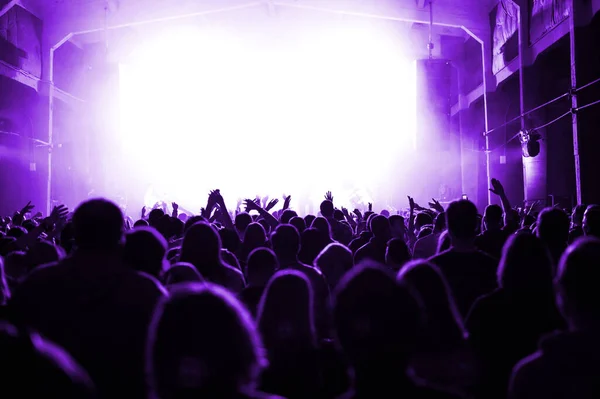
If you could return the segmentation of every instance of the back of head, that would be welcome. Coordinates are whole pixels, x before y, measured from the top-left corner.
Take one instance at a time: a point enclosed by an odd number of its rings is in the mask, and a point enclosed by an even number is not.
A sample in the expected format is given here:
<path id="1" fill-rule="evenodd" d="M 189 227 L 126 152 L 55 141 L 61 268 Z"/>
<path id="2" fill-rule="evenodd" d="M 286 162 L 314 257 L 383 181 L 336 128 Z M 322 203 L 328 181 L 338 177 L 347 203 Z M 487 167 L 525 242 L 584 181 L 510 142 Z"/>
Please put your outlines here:
<path id="1" fill-rule="evenodd" d="M 357 266 L 346 274 L 338 286 L 336 293 L 333 314 L 335 326 L 340 345 L 355 367 L 368 368 L 387 368 L 394 364 L 407 362 L 415 347 L 420 326 L 420 308 L 415 298 L 411 296 L 407 290 L 397 285 L 393 278 L 385 271 L 375 266 L 365 264 Z"/>
<path id="2" fill-rule="evenodd" d="M 518 234 L 510 237 L 504 247 L 502 257 L 498 269 L 498 285 L 510 293 L 519 296 L 546 301 L 552 293 L 553 285 L 552 286 L 553 270 L 552 261 L 546 245 L 537 237 L 532 234 Z"/>
<path id="3" fill-rule="evenodd" d="M 598 287 L 600 278 L 600 241 L 596 238 L 584 238 L 569 247 L 562 257 L 556 279 L 557 295 L 557 302 L 566 318 L 571 322 L 596 326 L 600 325 L 600 291 Z"/>
<path id="4" fill-rule="evenodd" d="M 148 216 L 148 219 L 149 225 L 154 226 L 158 223 L 161 218 L 166 215 L 162 209 L 157 208 L 152 210 L 151 210 Z"/>
<path id="5" fill-rule="evenodd" d="M 252 216 L 245 212 L 243 212 L 236 215 L 235 220 L 235 226 L 238 231 L 244 234 L 247 228 L 252 222 Z"/>
<path id="6" fill-rule="evenodd" d="M 292 225 L 297 229 L 299 233 L 302 233 L 306 228 L 305 220 L 297 216 L 295 216 L 288 222 Z"/>
<path id="7" fill-rule="evenodd" d="M 371 230 L 374 236 L 379 239 L 388 241 L 391 236 L 391 230 L 389 220 L 385 216 L 377 215 L 371 221 Z"/>
<path id="8" fill-rule="evenodd" d="M 189 263 L 182 262 L 178 262 L 168 269 L 165 273 L 163 277 L 164 284 L 169 288 L 175 285 L 183 283 L 191 283 L 200 282 L 204 281 L 203 277 L 193 265 Z"/>
<path id="9" fill-rule="evenodd" d="M 587 208 L 586 204 L 585 206 L 580 204 L 575 206 L 572 211 L 571 220 L 574 226 L 581 226 L 583 222 L 584 215 Z"/>
<path id="10" fill-rule="evenodd" d="M 498 205 L 493 204 L 487 206 L 485 210 L 484 217 L 484 222 L 487 230 L 494 229 L 498 229 L 502 226 L 503 216 L 503 212 L 502 208 Z"/>
<path id="11" fill-rule="evenodd" d="M 294 270 L 283 270 L 278 272 L 270 279 L 262 296 L 257 313 L 257 324 L 268 350 L 272 350 L 276 348 L 285 349 L 296 349 L 314 346 L 316 342 L 313 311 L 313 289 L 309 280 L 304 274 Z"/>
<path id="12" fill-rule="evenodd" d="M 95 390 L 89 376 L 72 358 L 66 351 L 36 334 L 20 331 L 15 327 L 5 322 L 0 322 L 0 353 L 2 353 L 2 361 L 0 365 L 0 372 L 3 394 L 7 397 L 40 398 L 44 397 L 53 398 L 78 399 L 96 398 Z"/>
<path id="13" fill-rule="evenodd" d="M 75 211 L 72 219 L 76 244 L 79 249 L 96 251 L 109 250 L 113 250 L 117 248 L 122 244 L 124 227 L 124 222 L 123 215 L 119 207 L 110 201 L 103 199 L 93 199 L 81 204 Z"/>
<path id="14" fill-rule="evenodd" d="M 311 228 L 318 230 L 322 235 L 323 236 L 329 239 L 331 238 L 331 228 L 330 224 L 326 218 L 322 217 L 317 217 L 312 223 Z"/>
<path id="15" fill-rule="evenodd" d="M 421 335 L 424 350 L 429 351 L 454 349 L 464 343 L 465 334 L 462 319 L 447 283 L 443 275 L 436 266 L 425 261 L 414 261 L 404 266 L 398 274 L 397 280 L 401 285 L 405 285 L 410 288 L 420 302 L 425 311 L 425 330 Z"/>
<path id="16" fill-rule="evenodd" d="M 332 202 L 328 200 L 324 200 L 320 205 L 320 211 L 323 217 L 328 218 L 332 218 L 334 214 L 334 206 Z"/>
<path id="17" fill-rule="evenodd" d="M 446 219 L 448 231 L 450 235 L 453 239 L 467 240 L 472 239 L 476 236 L 478 220 L 478 215 L 476 206 L 471 202 L 467 200 L 459 200 L 451 203 L 446 211 Z"/>
<path id="18" fill-rule="evenodd" d="M 142 219 L 140 219 L 136 221 L 133 226 L 134 228 L 143 227 L 148 227 L 149 225 L 149 224 L 146 220 Z"/>
<path id="19" fill-rule="evenodd" d="M 219 237 L 220 237 L 223 248 L 233 253 L 237 253 L 241 245 L 241 242 L 237 232 L 226 228 L 218 230 Z"/>
<path id="20" fill-rule="evenodd" d="M 26 235 L 27 231 L 24 227 L 20 226 L 14 226 L 9 229 L 7 233 L 7 237 L 10 237 L 18 239 Z"/>
<path id="21" fill-rule="evenodd" d="M 264 246 L 267 241 L 266 231 L 262 225 L 258 223 L 252 223 L 246 228 L 246 233 L 244 237 L 244 244 L 249 245 L 253 248 L 260 246 Z"/>
<path id="22" fill-rule="evenodd" d="M 278 264 L 276 256 L 274 252 L 267 248 L 257 248 L 250 253 L 247 263 L 247 276 L 249 285 L 261 287 L 266 285 L 269 280 L 278 268 Z"/>
<path id="23" fill-rule="evenodd" d="M 440 233 L 446 230 L 446 216 L 445 212 L 440 212 L 436 217 L 434 221 L 434 230 L 436 233 Z"/>
<path id="24" fill-rule="evenodd" d="M 568 241 L 570 226 L 569 216 L 562 210 L 555 208 L 546 208 L 538 215 L 537 236 L 549 245 L 565 245 Z"/>
<path id="25" fill-rule="evenodd" d="M 408 246 L 403 239 L 399 238 L 394 238 L 389 240 L 387 244 L 386 257 L 386 265 L 393 268 L 397 270 L 406 263 L 411 260 L 411 254 Z"/>
<path id="26" fill-rule="evenodd" d="M 296 258 L 300 249 L 300 237 L 296 228 L 290 225 L 281 224 L 277 227 L 272 235 L 271 240 L 274 252 L 280 259 L 282 258 L 291 260 Z"/>
<path id="27" fill-rule="evenodd" d="M 160 399 L 202 397 L 226 397 L 254 385 L 261 369 L 266 363 L 260 349 L 262 345 L 249 314 L 233 295 L 223 288 L 210 284 L 186 284 L 173 289 L 170 297 L 164 299 L 157 307 L 149 330 L 148 349 L 148 374 L 150 390 Z"/>
<path id="28" fill-rule="evenodd" d="M 212 226 L 204 222 L 198 222 L 189 228 L 185 234 L 182 245 L 180 259 L 183 262 L 187 262 L 193 264 L 200 272 L 203 276 L 209 278 L 210 270 L 205 270 L 203 266 L 216 266 L 221 263 L 221 243 L 219 235 Z"/>
<path id="29" fill-rule="evenodd" d="M 595 237 L 600 239 L 600 205 L 590 205 L 586 210 L 584 214 L 583 221 L 583 228 L 586 235 Z"/>
<path id="30" fill-rule="evenodd" d="M 309 214 L 304 217 L 305 225 L 308 227 L 312 225 L 312 223 L 316 217 L 317 216 L 313 215 Z"/>
<path id="31" fill-rule="evenodd" d="M 31 270 L 42 265 L 56 262 L 65 257 L 64 251 L 50 242 L 46 241 L 39 241 L 32 245 L 27 253 L 27 260 L 30 271 Z"/>
<path id="32" fill-rule="evenodd" d="M 290 209 L 286 209 L 282 214 L 280 220 L 280 222 L 284 224 L 288 224 L 291 219 L 298 216 L 296 212 Z"/>
<path id="33" fill-rule="evenodd" d="M 123 259 L 134 270 L 146 273 L 157 278 L 162 274 L 164 267 L 167 250 L 167 243 L 164 237 L 151 227 L 141 227 L 128 232 L 125 237 L 125 243 L 123 253 Z"/>
<path id="34" fill-rule="evenodd" d="M 331 288 L 335 287 L 341 279 L 345 273 L 349 271 L 354 266 L 353 254 L 348 248 L 341 244 L 337 243 L 330 243 L 321 251 L 314 261 L 314 265 L 322 271 Z"/>
<path id="35" fill-rule="evenodd" d="M 184 234 L 194 225 L 199 222 L 207 222 L 207 220 L 203 217 L 199 215 L 198 215 L 188 218 L 184 225 Z"/>
<path id="36" fill-rule="evenodd" d="M 416 215 L 415 220 L 415 227 L 419 228 L 419 229 L 423 227 L 424 226 L 433 224 L 433 220 L 430 214 L 429 214 L 425 212 L 421 212 Z"/>

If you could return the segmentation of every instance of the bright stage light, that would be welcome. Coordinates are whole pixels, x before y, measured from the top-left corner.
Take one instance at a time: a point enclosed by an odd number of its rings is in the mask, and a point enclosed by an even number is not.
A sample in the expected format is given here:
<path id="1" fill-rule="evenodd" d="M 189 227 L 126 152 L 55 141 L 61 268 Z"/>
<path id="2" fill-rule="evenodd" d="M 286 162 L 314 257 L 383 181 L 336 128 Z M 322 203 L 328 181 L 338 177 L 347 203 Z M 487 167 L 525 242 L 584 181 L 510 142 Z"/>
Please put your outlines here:
<path id="1" fill-rule="evenodd" d="M 264 195 L 279 196 L 285 193 L 319 202 L 325 191 L 332 190 L 340 205 L 349 206 L 351 192 L 357 189 L 384 205 L 397 181 L 399 160 L 414 157 L 415 111 L 415 69 L 395 37 L 388 37 L 377 28 L 356 27 L 288 31 L 258 36 L 189 27 L 173 30 L 168 34 L 139 45 L 126 64 L 121 65 L 121 132 L 123 144 L 131 162 L 129 176 L 147 181 L 168 201 L 177 201 L 186 208 L 196 210 L 204 203 L 209 189 L 219 188 L 233 206 L 236 199 Z"/>

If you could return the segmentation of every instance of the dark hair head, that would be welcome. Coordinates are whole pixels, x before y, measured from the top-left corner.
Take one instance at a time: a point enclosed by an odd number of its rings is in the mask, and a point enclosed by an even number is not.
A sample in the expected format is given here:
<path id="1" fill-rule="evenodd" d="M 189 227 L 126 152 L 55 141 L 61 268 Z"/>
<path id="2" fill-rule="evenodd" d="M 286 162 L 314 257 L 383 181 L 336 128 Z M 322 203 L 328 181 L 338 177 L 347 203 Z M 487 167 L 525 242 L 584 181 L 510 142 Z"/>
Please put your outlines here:
<path id="1" fill-rule="evenodd" d="M 501 207 L 495 204 L 491 204 L 486 207 L 484 215 L 484 221 L 488 229 L 491 228 L 498 228 L 502 225 L 503 215 L 503 211 Z"/>
<path id="2" fill-rule="evenodd" d="M 146 273 L 154 277 L 159 278 L 165 269 L 165 258 L 168 246 L 165 238 L 161 235 L 152 227 L 141 227 L 128 232 L 125 236 L 125 243 L 123 253 L 123 260 L 134 270 Z"/>
<path id="3" fill-rule="evenodd" d="M 142 219 L 140 219 L 135 222 L 133 227 L 135 228 L 140 227 L 148 227 L 149 225 L 149 224 L 146 220 Z"/>
<path id="4" fill-rule="evenodd" d="M 302 233 L 306 228 L 305 220 L 300 217 L 296 216 L 297 217 L 294 217 L 288 222 L 292 225 L 297 229 L 299 233 Z"/>
<path id="5" fill-rule="evenodd" d="M 194 225 L 199 222 L 203 222 L 207 223 L 208 222 L 204 217 L 199 215 L 195 215 L 187 219 L 187 220 L 184 225 L 184 234 Z"/>
<path id="6" fill-rule="evenodd" d="M 222 264 L 221 257 L 221 243 L 219 235 L 211 225 L 203 222 L 198 222 L 189 228 L 185 234 L 181 248 L 180 262 L 192 263 L 205 278 L 210 278 L 214 272 L 214 268 Z"/>
<path id="7" fill-rule="evenodd" d="M 567 319 L 576 318 L 580 321 L 600 323 L 600 291 L 597 286 L 600 278 L 600 241 L 596 238 L 582 238 L 569 247 L 561 259 L 555 284 L 558 292 L 558 302 Z"/>
<path id="8" fill-rule="evenodd" d="M 278 268 L 278 262 L 275 253 L 271 250 L 267 248 L 257 248 L 250 253 L 247 263 L 247 276 L 249 285 L 261 287 L 266 285 L 268 281 L 273 275 Z"/>
<path id="9" fill-rule="evenodd" d="M 401 284 L 405 284 L 421 304 L 425 311 L 425 331 L 421 334 L 423 349 L 430 351 L 453 349 L 463 345 L 465 337 L 465 332 L 461 317 L 445 278 L 436 266 L 425 261 L 415 261 L 407 264 L 398 272 L 397 281 Z"/>
<path id="10" fill-rule="evenodd" d="M 392 215 L 388 218 L 389 220 L 389 222 L 392 227 L 392 228 L 397 225 L 405 226 L 405 220 L 403 216 L 399 215 Z"/>
<path id="11" fill-rule="evenodd" d="M 583 228 L 586 235 L 595 237 L 600 238 L 600 205 L 590 205 L 586 210 L 583 219 Z"/>
<path id="12" fill-rule="evenodd" d="M 324 200 L 320 205 L 320 211 L 324 218 L 329 218 L 333 217 L 334 213 L 334 206 L 332 202 L 328 200 Z"/>
<path id="13" fill-rule="evenodd" d="M 584 215 L 587 207 L 586 205 L 580 205 L 582 204 L 575 206 L 572 211 L 572 214 L 571 219 L 574 225 L 580 225 L 582 224 Z"/>
<path id="14" fill-rule="evenodd" d="M 323 272 L 331 289 L 335 288 L 345 273 L 349 271 L 354 265 L 353 253 L 344 245 L 337 243 L 330 243 L 319 253 L 314 262 L 314 265 Z"/>
<path id="15" fill-rule="evenodd" d="M 518 295 L 525 298 L 529 297 L 542 300 L 547 300 L 552 294 L 553 287 L 552 283 L 553 275 L 553 269 L 551 257 L 545 244 L 537 237 L 532 234 L 519 234 L 511 236 L 505 245 L 503 250 L 503 254 L 497 272 L 499 286 L 511 294 Z"/>
<path id="16" fill-rule="evenodd" d="M 93 199 L 83 203 L 75 210 L 72 221 L 74 229 L 75 241 L 78 247 L 83 250 L 110 250 L 118 248 L 122 243 L 123 239 L 124 225 L 123 215 L 119 207 L 110 201 L 103 199 Z"/>
<path id="17" fill-rule="evenodd" d="M 289 224 L 290 220 L 293 218 L 298 216 L 296 212 L 290 209 L 286 209 L 281 215 L 280 220 L 281 223 L 285 224 Z"/>
<path id="18" fill-rule="evenodd" d="M 316 217 L 317 216 L 309 214 L 304 217 L 305 224 L 307 227 L 307 228 L 312 225 L 312 223 Z"/>
<path id="19" fill-rule="evenodd" d="M 406 263 L 411 260 L 412 256 L 408 247 L 404 240 L 400 238 L 394 238 L 388 241 L 387 246 L 385 257 L 387 266 L 397 270 Z"/>
<path id="20" fill-rule="evenodd" d="M 459 200 L 451 203 L 446 211 L 446 220 L 449 233 L 453 238 L 464 239 L 471 239 L 476 236 L 479 220 L 476 206 L 471 202 L 467 200 Z"/>
<path id="21" fill-rule="evenodd" d="M 275 230 L 271 237 L 272 247 L 278 258 L 284 258 L 289 259 L 296 258 L 300 250 L 300 236 L 296 228 L 291 225 L 281 224 Z"/>
<path id="22" fill-rule="evenodd" d="M 148 220 L 150 225 L 153 226 L 165 215 L 164 211 L 161 209 L 158 208 L 151 210 L 149 214 L 148 215 Z"/>
<path id="23" fill-rule="evenodd" d="M 220 237 L 223 248 L 233 253 L 237 253 L 241 246 L 241 242 L 237 232 L 226 228 L 224 228 L 217 231 Z"/>
<path id="24" fill-rule="evenodd" d="M 340 221 L 344 221 L 345 219 L 345 217 L 342 211 L 338 209 L 336 209 L 334 210 L 334 214 L 333 216 L 335 220 Z"/>
<path id="25" fill-rule="evenodd" d="M 163 278 L 164 284 L 168 287 L 178 284 L 185 283 L 203 282 L 205 280 L 195 267 L 191 264 L 183 262 L 178 262 L 169 268 L 164 274 Z"/>
<path id="26" fill-rule="evenodd" d="M 371 221 L 371 230 L 373 234 L 376 238 L 382 239 L 387 241 L 391 236 L 391 229 L 389 221 L 385 216 L 378 215 L 373 217 Z"/>
<path id="27" fill-rule="evenodd" d="M 64 251 L 50 242 L 46 241 L 38 241 L 30 247 L 27 253 L 27 259 L 28 267 L 30 271 L 40 266 L 47 264 L 56 262 L 65 257 Z"/>
<path id="28" fill-rule="evenodd" d="M 397 285 L 393 278 L 383 269 L 367 264 L 357 266 L 347 273 L 339 284 L 335 296 L 333 311 L 334 323 L 340 345 L 354 366 L 381 368 L 400 363 L 407 363 L 415 348 L 420 327 L 421 310 L 415 298 L 404 288 Z"/>
<path id="29" fill-rule="evenodd" d="M 247 228 L 253 221 L 251 215 L 245 212 L 240 212 L 242 213 L 237 214 L 235 218 L 235 226 L 237 230 L 243 233 L 245 232 Z"/>
<path id="30" fill-rule="evenodd" d="M 251 249 L 259 248 L 257 247 L 261 246 L 265 246 L 267 241 L 267 236 L 266 232 L 264 228 L 261 224 L 257 223 L 252 223 L 247 226 L 245 237 L 244 235 L 244 245 L 252 247 Z"/>
<path id="31" fill-rule="evenodd" d="M 445 212 L 441 212 L 435 217 L 434 224 L 434 230 L 439 233 L 440 232 L 446 230 L 446 219 Z"/>
<path id="32" fill-rule="evenodd" d="M 225 397 L 255 385 L 260 371 L 266 364 L 266 360 L 261 350 L 262 344 L 256 331 L 250 315 L 234 296 L 225 289 L 209 283 L 202 284 L 183 284 L 173 289 L 170 297 L 164 299 L 157 307 L 149 330 L 148 349 L 148 373 L 150 390 L 161 399 L 189 397 Z"/>
<path id="33" fill-rule="evenodd" d="M 331 227 L 327 219 L 323 217 L 316 217 L 312 223 L 311 228 L 318 230 L 325 239 L 331 240 L 332 233 L 331 232 Z"/>
<path id="34" fill-rule="evenodd" d="M 568 215 L 563 211 L 557 208 L 546 208 L 540 213 L 538 217 L 537 234 L 540 239 L 549 245 L 565 245 L 568 241 L 570 225 L 570 221 Z"/>
<path id="35" fill-rule="evenodd" d="M 299 253 L 299 257 L 300 261 L 306 264 L 312 265 L 320 252 L 325 248 L 327 244 L 331 242 L 331 239 L 329 238 L 320 231 L 314 228 L 308 228 L 301 234 L 301 249 Z"/>
<path id="36" fill-rule="evenodd" d="M 296 347 L 310 347 L 316 345 L 316 337 L 313 312 L 313 289 L 309 280 L 303 273 L 293 270 L 284 270 L 276 273 L 269 281 L 261 298 L 257 314 L 257 324 L 268 350 L 271 351 L 277 348 Z"/>
<path id="37" fill-rule="evenodd" d="M 415 220 L 415 227 L 420 228 L 424 226 L 433 224 L 433 219 L 430 214 L 425 212 L 421 212 L 416 215 Z"/>
<path id="38" fill-rule="evenodd" d="M 40 398 L 45 397 L 54 398 L 79 399 L 96 398 L 95 390 L 91 380 L 85 371 L 66 351 L 35 333 L 20 331 L 14 326 L 0 320 L 0 353 L 2 353 L 2 389 L 6 397 Z"/>

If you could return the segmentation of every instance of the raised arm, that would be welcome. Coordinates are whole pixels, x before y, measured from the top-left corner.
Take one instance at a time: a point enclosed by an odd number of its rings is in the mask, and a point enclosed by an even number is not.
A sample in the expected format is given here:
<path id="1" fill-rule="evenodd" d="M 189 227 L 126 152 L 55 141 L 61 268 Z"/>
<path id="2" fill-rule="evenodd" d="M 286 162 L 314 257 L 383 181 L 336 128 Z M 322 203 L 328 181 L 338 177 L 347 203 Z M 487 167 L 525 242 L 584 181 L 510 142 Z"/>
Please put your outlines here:
<path id="1" fill-rule="evenodd" d="M 226 228 L 231 230 L 236 231 L 234 224 L 228 211 L 223 197 L 218 189 L 210 193 L 214 198 L 215 203 L 219 206 L 221 218 L 220 217 L 221 221 Z"/>
<path id="2" fill-rule="evenodd" d="M 254 201 L 250 199 L 245 200 L 246 211 L 249 212 L 253 210 L 257 211 L 260 215 L 262 217 L 267 221 L 272 228 L 276 228 L 279 224 L 279 221 L 275 217 L 265 210 L 259 205 Z"/>

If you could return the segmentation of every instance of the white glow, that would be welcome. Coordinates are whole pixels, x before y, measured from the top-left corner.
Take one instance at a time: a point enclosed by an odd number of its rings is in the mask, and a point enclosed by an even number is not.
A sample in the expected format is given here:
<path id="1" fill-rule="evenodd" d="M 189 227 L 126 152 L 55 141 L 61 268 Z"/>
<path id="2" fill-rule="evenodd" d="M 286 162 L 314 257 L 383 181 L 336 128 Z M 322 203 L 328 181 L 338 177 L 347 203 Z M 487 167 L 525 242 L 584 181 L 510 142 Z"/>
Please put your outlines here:
<path id="1" fill-rule="evenodd" d="M 368 190 L 371 196 L 383 203 L 391 190 L 389 178 L 395 173 L 394 164 L 399 157 L 414 157 L 415 111 L 415 73 L 412 61 L 405 58 L 402 47 L 378 29 L 361 27 L 311 29 L 283 39 L 275 31 L 259 37 L 220 30 L 185 27 L 161 33 L 159 38 L 140 44 L 128 63 L 121 66 L 121 132 L 125 149 L 131 160 L 130 176 L 140 176 L 153 184 L 155 189 L 189 209 L 197 210 L 204 202 L 209 189 L 220 188 L 232 206 L 237 198 L 268 194 L 277 197 L 284 193 L 296 195 L 309 192 L 315 202 L 320 200 L 325 191 L 332 190 L 343 206 L 352 188 Z"/>

